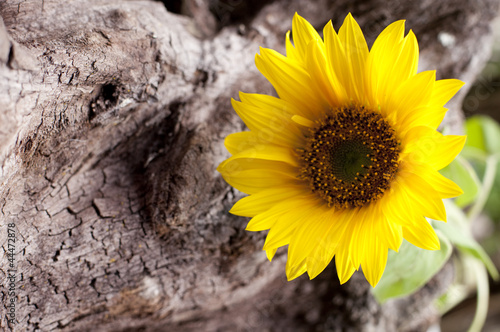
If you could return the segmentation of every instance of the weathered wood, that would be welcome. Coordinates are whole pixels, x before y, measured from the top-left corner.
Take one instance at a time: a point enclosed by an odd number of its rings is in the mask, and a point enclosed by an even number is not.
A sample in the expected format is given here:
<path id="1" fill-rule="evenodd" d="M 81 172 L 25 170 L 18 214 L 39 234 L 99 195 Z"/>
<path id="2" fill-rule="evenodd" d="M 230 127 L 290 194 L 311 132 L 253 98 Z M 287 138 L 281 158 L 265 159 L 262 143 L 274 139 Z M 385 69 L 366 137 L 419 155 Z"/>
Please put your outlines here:
<path id="1" fill-rule="evenodd" d="M 290 28 L 292 15 L 296 10 L 320 29 L 330 18 L 338 29 L 347 12 L 352 11 L 371 42 L 388 23 L 404 17 L 419 39 L 422 57 L 420 69 L 437 68 L 439 77 L 456 77 L 471 83 L 488 57 L 491 46 L 490 22 L 498 12 L 497 0 L 469 1 L 459 0 L 413 2 L 399 1 L 249 1 L 183 1 L 182 15 L 167 12 L 162 3 L 150 1 L 3 0 L 0 4 L 0 119 L 0 242 L 7 252 L 7 223 L 16 223 L 17 300 L 15 325 L 8 325 L 6 315 L 0 315 L 0 327 L 20 330 L 90 330 L 205 331 L 263 330 L 404 331 L 423 330 L 438 318 L 430 304 L 452 280 L 451 264 L 416 295 L 380 306 L 374 301 L 360 272 L 344 286 L 339 286 L 333 265 L 312 282 L 305 277 L 286 283 L 284 271 L 285 253 L 282 249 L 270 264 L 261 250 L 265 234 L 244 232 L 245 220 L 226 213 L 240 194 L 227 186 L 214 168 L 228 156 L 222 141 L 227 134 L 243 129 L 229 102 L 240 91 L 272 94 L 272 88 L 256 70 L 253 61 L 259 45 L 284 50 L 284 33 Z M 453 102 L 448 123 L 460 123 L 460 102 L 466 89 Z M 6 283 L 0 286 L 4 309 L 10 300 Z M 6 257 L 0 265 L 1 280 L 7 279 Z"/>

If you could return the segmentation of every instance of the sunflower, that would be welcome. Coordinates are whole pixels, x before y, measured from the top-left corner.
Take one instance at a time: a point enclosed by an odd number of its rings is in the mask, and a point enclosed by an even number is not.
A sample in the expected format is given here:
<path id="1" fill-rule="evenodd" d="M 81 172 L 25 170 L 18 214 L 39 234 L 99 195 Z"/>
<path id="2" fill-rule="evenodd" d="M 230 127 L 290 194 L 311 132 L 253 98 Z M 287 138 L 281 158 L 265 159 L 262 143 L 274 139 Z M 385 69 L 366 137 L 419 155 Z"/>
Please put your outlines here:
<path id="1" fill-rule="evenodd" d="M 286 57 L 271 49 L 261 48 L 255 59 L 257 68 L 273 85 L 279 97 L 265 95 L 240 93 L 240 101 L 232 100 L 233 108 L 250 130 L 231 134 L 225 139 L 225 145 L 232 156 L 219 165 L 218 170 L 230 185 L 249 196 L 240 199 L 229 211 L 235 215 L 252 217 L 246 229 L 250 231 L 269 230 L 263 249 L 271 261 L 278 247 L 288 246 L 286 277 L 291 280 L 307 272 L 311 279 L 320 274 L 334 257 L 339 281 L 344 284 L 360 266 L 366 278 L 373 287 L 378 283 L 386 266 L 388 250 L 398 251 L 404 238 L 415 246 L 429 250 L 439 250 L 439 239 L 426 217 L 446 222 L 446 213 L 442 199 L 458 196 L 463 192 L 456 184 L 437 172 L 450 163 L 463 148 L 465 136 L 443 135 L 436 130 L 447 110 L 444 106 L 464 83 L 455 79 L 436 80 L 436 71 L 417 72 L 419 52 L 417 41 L 412 30 L 405 36 L 404 21 L 397 21 L 385 28 L 369 50 L 361 29 L 352 16 L 348 14 L 337 34 L 330 21 L 323 29 L 323 39 L 306 20 L 295 13 L 292 24 L 293 44 L 290 39 L 290 31 L 286 35 Z"/>

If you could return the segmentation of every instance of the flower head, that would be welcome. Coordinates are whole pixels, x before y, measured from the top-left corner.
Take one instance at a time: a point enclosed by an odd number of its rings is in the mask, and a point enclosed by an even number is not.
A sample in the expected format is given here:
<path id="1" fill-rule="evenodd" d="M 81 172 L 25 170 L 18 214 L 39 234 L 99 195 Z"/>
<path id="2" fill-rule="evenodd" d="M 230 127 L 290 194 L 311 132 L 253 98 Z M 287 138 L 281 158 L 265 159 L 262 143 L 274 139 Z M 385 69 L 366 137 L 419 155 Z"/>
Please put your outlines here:
<path id="1" fill-rule="evenodd" d="M 287 278 L 291 280 L 306 272 L 314 279 L 334 257 L 340 282 L 345 283 L 360 266 L 372 287 L 377 284 L 385 268 L 389 249 L 398 251 L 404 238 L 416 246 L 430 250 L 440 249 L 439 238 L 425 217 L 446 221 L 446 214 L 442 199 L 462 194 L 458 186 L 437 172 L 452 161 L 464 146 L 465 136 L 443 135 L 436 131 L 447 109 L 443 107 L 464 83 L 456 79 L 436 80 L 435 70 L 417 73 L 419 51 L 416 38 L 412 31 L 404 36 L 404 21 L 398 21 L 388 26 L 378 37 L 370 50 L 359 26 L 349 13 L 337 34 L 330 21 L 323 29 L 323 40 L 308 22 L 296 14 L 293 20 L 293 45 L 288 32 L 286 36 L 286 57 L 270 49 L 261 49 L 256 58 L 257 68 L 273 85 L 279 97 L 240 93 L 240 101 L 232 100 L 232 106 L 250 130 L 229 135 L 224 142 L 232 156 L 220 164 L 218 170 L 230 185 L 249 195 L 238 201 L 229 212 L 237 215 L 252 217 L 247 227 L 250 231 L 269 230 L 264 247 L 270 261 L 279 247 L 288 245 Z"/>

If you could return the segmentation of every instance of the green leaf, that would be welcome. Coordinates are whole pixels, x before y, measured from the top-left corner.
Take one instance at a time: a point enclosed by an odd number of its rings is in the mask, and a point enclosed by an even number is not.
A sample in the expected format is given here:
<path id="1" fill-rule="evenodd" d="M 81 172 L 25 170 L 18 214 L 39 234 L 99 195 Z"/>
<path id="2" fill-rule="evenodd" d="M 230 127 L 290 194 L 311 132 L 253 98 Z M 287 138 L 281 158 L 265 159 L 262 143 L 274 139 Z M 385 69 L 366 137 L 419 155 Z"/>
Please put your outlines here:
<path id="1" fill-rule="evenodd" d="M 466 120 L 465 127 L 467 135 L 466 146 L 473 147 L 481 150 L 486 152 L 486 145 L 484 140 L 482 127 L 481 120 L 481 116 L 473 116 Z"/>
<path id="2" fill-rule="evenodd" d="M 435 229 L 439 230 L 463 253 L 467 253 L 483 262 L 491 276 L 497 280 L 499 276 L 494 264 L 481 246 L 476 242 L 471 233 L 469 223 L 467 218 L 463 211 L 450 200 L 446 200 L 444 201 L 447 213 L 448 223 L 436 222 L 434 224 Z"/>
<path id="3" fill-rule="evenodd" d="M 500 203 L 500 165 L 498 165 L 491 189 L 484 207 L 484 209 L 491 219 L 498 222 L 500 219 L 500 206 L 499 201 Z"/>
<path id="4" fill-rule="evenodd" d="M 467 206 L 473 202 L 476 198 L 479 192 L 480 185 L 480 181 L 474 169 L 467 160 L 459 156 L 451 163 L 446 167 L 440 171 L 441 174 L 455 182 L 463 190 L 463 194 L 456 198 L 456 204 L 461 207 Z"/>
<path id="5" fill-rule="evenodd" d="M 500 128 L 498 124 L 492 119 L 488 117 L 483 117 L 482 124 L 483 131 L 483 135 L 485 142 L 487 150 L 490 154 L 499 153 L 500 151 Z"/>
<path id="6" fill-rule="evenodd" d="M 500 154 L 494 154 L 488 156 L 485 161 L 484 165 L 484 169 L 482 179 L 481 190 L 477 197 L 476 201 L 472 206 L 467 213 L 468 220 L 474 220 L 486 207 L 489 199 L 494 187 L 494 184 L 498 175 L 497 171 L 500 157 Z M 482 168 L 483 164 L 481 163 L 476 165 L 478 168 Z"/>
<path id="7" fill-rule="evenodd" d="M 468 119 L 466 123 L 467 140 L 466 145 L 480 149 L 491 154 L 498 153 L 500 152 L 500 126 L 492 118 L 485 116 L 475 116 Z"/>
<path id="8" fill-rule="evenodd" d="M 448 259 L 452 251 L 452 247 L 447 238 L 441 235 L 439 231 L 437 233 L 441 243 L 441 249 L 436 251 L 432 251 L 419 248 L 411 244 L 405 240 L 402 245 L 398 253 L 393 251 L 389 251 L 387 266 L 381 279 L 377 286 L 372 290 L 374 295 L 379 302 L 384 302 L 389 299 L 408 295 L 416 291 L 434 276 L 442 267 Z"/>

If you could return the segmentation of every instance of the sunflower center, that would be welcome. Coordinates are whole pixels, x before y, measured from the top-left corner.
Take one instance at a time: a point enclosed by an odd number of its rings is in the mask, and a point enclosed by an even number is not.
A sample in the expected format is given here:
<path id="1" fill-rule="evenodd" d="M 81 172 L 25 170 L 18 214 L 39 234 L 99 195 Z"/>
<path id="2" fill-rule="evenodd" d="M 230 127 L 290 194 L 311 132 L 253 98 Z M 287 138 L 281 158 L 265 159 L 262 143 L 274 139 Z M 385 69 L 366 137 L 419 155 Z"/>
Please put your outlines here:
<path id="1" fill-rule="evenodd" d="M 301 177 L 309 182 L 312 190 L 325 200 L 329 206 L 334 206 L 338 208 L 352 208 L 365 205 L 380 198 L 388 188 L 398 169 L 399 145 L 395 132 L 380 113 L 368 110 L 363 107 L 350 106 L 336 109 L 332 114 L 317 122 L 317 126 L 311 129 L 305 148 L 298 151 L 302 162 Z"/>

